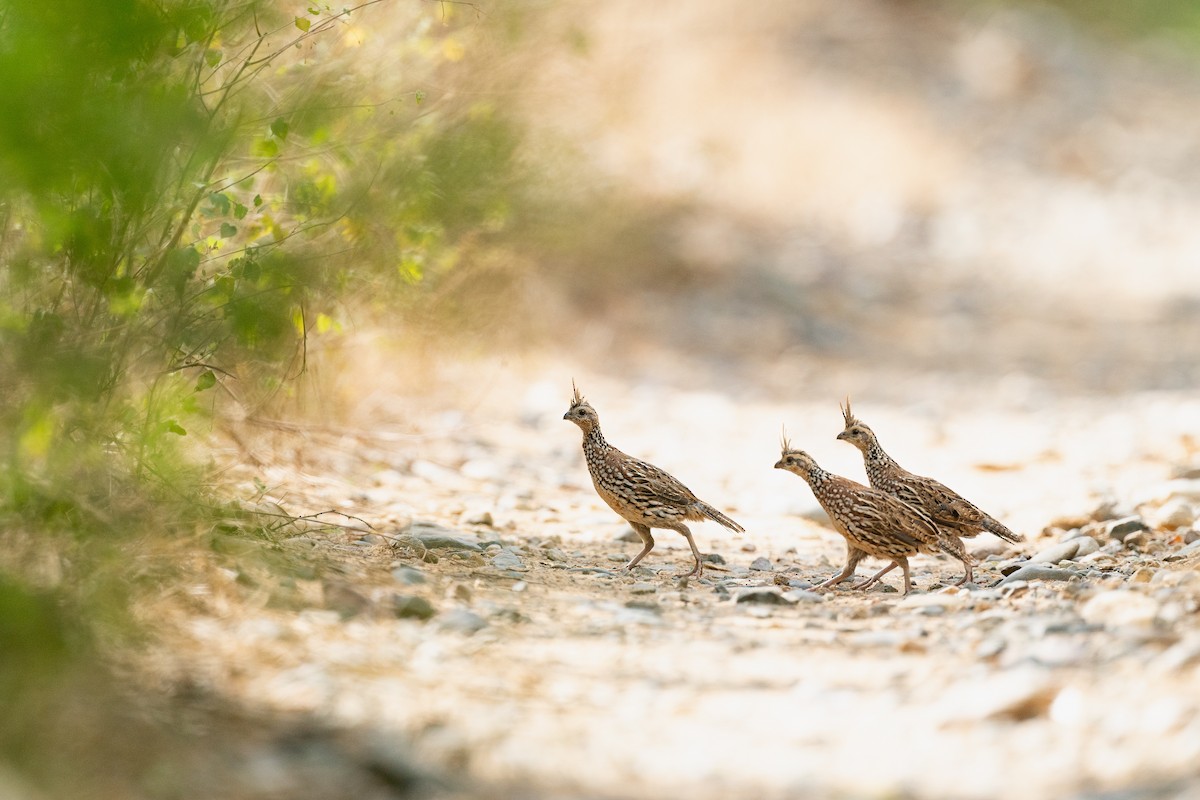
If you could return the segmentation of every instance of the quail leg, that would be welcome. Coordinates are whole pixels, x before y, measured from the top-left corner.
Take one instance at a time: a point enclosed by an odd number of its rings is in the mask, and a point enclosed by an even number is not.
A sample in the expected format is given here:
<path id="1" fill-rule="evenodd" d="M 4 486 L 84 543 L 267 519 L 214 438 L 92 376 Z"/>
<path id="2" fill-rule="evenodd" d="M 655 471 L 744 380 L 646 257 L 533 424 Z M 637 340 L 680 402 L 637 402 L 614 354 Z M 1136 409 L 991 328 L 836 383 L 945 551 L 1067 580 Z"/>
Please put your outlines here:
<path id="1" fill-rule="evenodd" d="M 703 574 L 702 561 L 702 557 L 689 529 L 682 523 L 678 523 L 670 527 L 683 535 L 687 541 L 694 556 L 695 560 L 695 565 L 693 569 L 686 573 L 680 573 L 674 576 L 680 578 L 695 576 L 698 580 Z"/>
<path id="2" fill-rule="evenodd" d="M 841 572 L 827 580 L 813 587 L 814 591 L 830 587 L 853 576 L 856 570 L 858 563 L 866 556 L 865 552 L 856 548 L 847 541 L 847 560 L 846 564 Z"/>
<path id="3" fill-rule="evenodd" d="M 644 545 L 643 549 L 622 568 L 630 571 L 654 548 L 654 540 L 649 527 L 638 523 L 631 523 L 631 525 L 642 541 Z"/>
<path id="4" fill-rule="evenodd" d="M 964 577 L 953 585 L 957 586 L 961 586 L 967 583 L 973 582 L 973 566 L 969 561 L 964 561 L 965 573 Z"/>
<path id="5" fill-rule="evenodd" d="M 892 561 L 892 562 L 863 582 L 847 587 L 851 590 L 865 590 L 869 588 L 879 581 L 883 576 L 899 565 L 899 561 Z"/>

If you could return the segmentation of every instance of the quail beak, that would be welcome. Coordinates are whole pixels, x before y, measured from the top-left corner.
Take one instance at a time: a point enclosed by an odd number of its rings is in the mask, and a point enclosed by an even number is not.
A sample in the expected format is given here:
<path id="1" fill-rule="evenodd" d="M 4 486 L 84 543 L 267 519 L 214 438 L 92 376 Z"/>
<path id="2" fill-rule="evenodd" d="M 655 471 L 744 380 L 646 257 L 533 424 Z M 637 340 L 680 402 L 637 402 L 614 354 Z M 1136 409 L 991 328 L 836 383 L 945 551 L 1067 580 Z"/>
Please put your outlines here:
<path id="1" fill-rule="evenodd" d="M 839 433 L 836 438 L 839 440 L 848 440 L 848 436 L 846 431 L 842 431 L 844 432 Z"/>
<path id="2" fill-rule="evenodd" d="M 777 461 L 774 466 L 775 469 L 785 469 L 785 465 L 783 460 L 782 459 L 778 461 Z"/>
<path id="3" fill-rule="evenodd" d="M 566 412 L 568 413 L 564 413 L 563 417 L 561 417 L 565 420 L 568 420 L 570 415 L 570 412 Z"/>

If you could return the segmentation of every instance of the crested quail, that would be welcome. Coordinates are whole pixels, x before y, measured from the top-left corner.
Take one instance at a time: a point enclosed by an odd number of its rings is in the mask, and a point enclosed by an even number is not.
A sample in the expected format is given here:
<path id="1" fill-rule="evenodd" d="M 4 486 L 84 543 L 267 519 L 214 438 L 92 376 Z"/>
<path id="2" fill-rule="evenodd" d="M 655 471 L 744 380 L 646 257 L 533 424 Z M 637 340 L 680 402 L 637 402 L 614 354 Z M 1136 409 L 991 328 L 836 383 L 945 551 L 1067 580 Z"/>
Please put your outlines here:
<path id="1" fill-rule="evenodd" d="M 888 494 L 826 471 L 806 452 L 793 449 L 785 437 L 782 442 L 782 456 L 774 466 L 798 475 L 806 480 L 816 498 L 847 543 L 847 562 L 841 572 L 815 587 L 819 589 L 831 586 L 853 576 L 863 557 L 874 556 L 891 562 L 866 581 L 853 585 L 851 589 L 867 589 L 896 566 L 900 566 L 904 576 L 904 595 L 910 591 L 911 581 L 908 557 L 921 553 L 945 552 L 964 563 L 968 580 L 972 577 L 973 563 L 958 537 L 941 532 L 927 515 Z"/>
<path id="2" fill-rule="evenodd" d="M 677 531 L 686 538 L 695 559 L 693 570 L 677 577 L 699 577 L 702 573 L 702 558 L 685 520 L 713 520 L 737 532 L 743 532 L 742 526 L 715 508 L 701 501 L 683 484 L 661 469 L 626 454 L 607 443 L 602 434 L 597 412 L 579 393 L 573 382 L 574 395 L 569 409 L 563 418 L 576 424 L 583 432 L 582 446 L 589 471 L 598 494 L 617 514 L 629 522 L 644 544 L 643 549 L 623 567 L 628 570 L 636 566 L 655 546 L 651 528 L 663 528 Z"/>
<path id="3" fill-rule="evenodd" d="M 882 449 L 874 432 L 852 414 L 848 397 L 842 408 L 845 426 L 837 438 L 848 442 L 862 451 L 867 475 L 871 486 L 894 496 L 928 514 L 938 526 L 960 537 L 973 537 L 986 530 L 1009 542 L 1023 541 L 1024 537 L 1017 534 L 964 498 L 938 481 L 906 471 Z"/>

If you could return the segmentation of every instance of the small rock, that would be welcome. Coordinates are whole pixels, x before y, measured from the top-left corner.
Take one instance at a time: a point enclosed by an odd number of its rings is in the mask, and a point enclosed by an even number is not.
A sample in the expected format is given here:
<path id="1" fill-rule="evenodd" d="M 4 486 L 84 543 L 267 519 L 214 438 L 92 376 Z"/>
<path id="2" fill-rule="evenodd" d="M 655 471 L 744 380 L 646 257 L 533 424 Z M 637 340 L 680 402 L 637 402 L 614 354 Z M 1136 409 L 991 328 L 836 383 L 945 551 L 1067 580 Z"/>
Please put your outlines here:
<path id="1" fill-rule="evenodd" d="M 751 542 L 746 542 L 740 548 L 742 552 L 755 552 L 756 546 Z"/>
<path id="2" fill-rule="evenodd" d="M 1165 560 L 1170 561 L 1176 561 L 1186 559 L 1200 552 L 1200 538 L 1186 545 L 1174 552 L 1166 556 Z"/>
<path id="3" fill-rule="evenodd" d="M 481 617 L 473 612 L 463 609 L 454 609 L 440 614 L 435 622 L 436 627 L 440 630 L 471 635 L 486 627 L 488 623 Z"/>
<path id="4" fill-rule="evenodd" d="M 630 586 L 629 589 L 632 594 L 652 594 L 657 592 L 657 587 L 653 584 L 645 582 L 637 582 Z"/>
<path id="5" fill-rule="evenodd" d="M 804 602 L 805 603 L 818 603 L 825 602 L 827 598 L 824 594 L 803 589 L 795 589 L 783 592 L 783 598 L 788 601 L 794 603 Z"/>
<path id="6" fill-rule="evenodd" d="M 403 585 L 418 585 L 426 582 L 426 577 L 421 571 L 411 567 L 402 566 L 393 569 L 391 573 L 394 579 Z"/>
<path id="7" fill-rule="evenodd" d="M 1188 530 L 1183 537 L 1185 544 L 1190 544 L 1200 540 L 1200 531 L 1192 530 Z"/>
<path id="8" fill-rule="evenodd" d="M 768 558 L 762 557 L 758 557 L 750 564 L 750 569 L 756 571 L 773 571 L 773 566 Z"/>
<path id="9" fill-rule="evenodd" d="M 1006 576 L 1015 572 L 1029 563 L 1028 559 L 1021 557 L 1000 565 L 998 569 L 1001 574 Z"/>
<path id="10" fill-rule="evenodd" d="M 1152 581 L 1155 573 L 1155 570 L 1148 568 L 1140 568 L 1130 576 L 1130 581 L 1133 583 L 1148 583 Z"/>
<path id="11" fill-rule="evenodd" d="M 1152 624 L 1158 613 L 1159 605 L 1154 599 L 1141 593 L 1127 590 L 1114 590 L 1100 593 L 1094 596 L 1084 604 L 1080 611 L 1082 617 L 1088 622 L 1113 627 L 1136 626 L 1144 626 Z"/>
<path id="12" fill-rule="evenodd" d="M 483 511 L 468 512 L 463 518 L 463 523 L 470 525 L 480 525 L 490 527 L 494 526 L 494 518 L 490 511 L 482 510 Z"/>
<path id="13" fill-rule="evenodd" d="M 561 563 L 566 562 L 569 560 L 566 554 L 560 549 L 551 547 L 544 550 L 544 554 L 548 561 Z"/>
<path id="14" fill-rule="evenodd" d="M 367 609 L 370 605 L 368 598 L 356 589 L 343 581 L 325 581 L 322 587 L 326 608 L 336 611 L 343 618 L 348 618 L 356 615 Z"/>
<path id="15" fill-rule="evenodd" d="M 630 543 L 632 542 L 641 543 L 641 539 L 637 532 L 631 529 L 627 529 L 615 538 L 615 541 Z"/>
<path id="16" fill-rule="evenodd" d="M 447 591 L 447 596 L 451 599 L 465 602 L 469 602 L 472 596 L 471 588 L 464 583 L 456 583 Z"/>
<path id="17" fill-rule="evenodd" d="M 400 618 L 410 618 L 424 620 L 431 618 L 435 613 L 435 609 L 427 599 L 414 595 L 394 595 L 392 599 L 394 614 Z"/>
<path id="18" fill-rule="evenodd" d="M 510 590 L 515 593 L 521 593 L 526 591 L 528 587 L 528 583 L 524 580 L 520 580 L 513 584 Z"/>
<path id="19" fill-rule="evenodd" d="M 1075 538 L 1055 544 L 1040 551 L 1029 559 L 1030 563 L 1056 564 L 1061 561 L 1072 559 L 1078 550 L 1080 539 Z"/>
<path id="20" fill-rule="evenodd" d="M 1123 541 L 1127 535 L 1135 532 L 1147 530 L 1149 526 L 1139 517 L 1133 516 L 1117 520 L 1109 524 L 1107 531 L 1109 537 L 1118 541 Z"/>
<path id="21" fill-rule="evenodd" d="M 1131 549 L 1141 549 L 1145 548 L 1149 540 L 1146 531 L 1137 531 L 1126 535 L 1122 542 L 1125 547 Z"/>
<path id="22" fill-rule="evenodd" d="M 508 550 L 502 550 L 490 559 L 491 566 L 501 570 L 526 571 L 527 568 L 519 557 L 514 553 Z"/>
<path id="23" fill-rule="evenodd" d="M 662 614 L 662 609 L 660 605 L 652 601 L 643 599 L 631 599 L 625 603 L 625 608 L 641 611 L 657 614 Z"/>
<path id="24" fill-rule="evenodd" d="M 1078 548 L 1071 560 L 1076 560 L 1090 555 L 1096 553 L 1100 550 L 1100 545 L 1097 540 L 1089 536 L 1082 536 L 1077 539 L 1079 543 Z"/>
<path id="25" fill-rule="evenodd" d="M 719 565 L 725 565 L 726 561 L 723 556 L 717 553 L 709 553 L 703 555 L 702 560 L 705 563 L 709 563 Z"/>
<path id="26" fill-rule="evenodd" d="M 414 522 L 399 531 L 400 536 L 414 539 L 427 549 L 448 549 L 480 551 L 483 549 L 476 539 L 466 534 L 433 523 L 423 522 Z"/>
<path id="27" fill-rule="evenodd" d="M 1189 526 L 1196 520 L 1196 510 L 1191 504 L 1181 499 L 1176 498 L 1168 501 L 1155 511 L 1151 516 L 1151 520 L 1156 528 L 1172 530 Z"/>
<path id="28" fill-rule="evenodd" d="M 754 587 L 738 592 L 736 599 L 737 604 L 746 603 L 766 605 L 789 605 L 795 602 L 788 599 L 777 589 L 770 587 Z"/>
<path id="29" fill-rule="evenodd" d="M 1052 568 L 1036 564 L 1027 564 L 1009 574 L 998 585 L 1003 585 L 1034 580 L 1055 581 L 1066 581 L 1078 579 L 1080 574 L 1072 570 Z"/>
<path id="30" fill-rule="evenodd" d="M 617 563 L 622 563 L 628 560 L 623 554 L 609 554 L 605 556 L 606 560 L 610 562 Z"/>

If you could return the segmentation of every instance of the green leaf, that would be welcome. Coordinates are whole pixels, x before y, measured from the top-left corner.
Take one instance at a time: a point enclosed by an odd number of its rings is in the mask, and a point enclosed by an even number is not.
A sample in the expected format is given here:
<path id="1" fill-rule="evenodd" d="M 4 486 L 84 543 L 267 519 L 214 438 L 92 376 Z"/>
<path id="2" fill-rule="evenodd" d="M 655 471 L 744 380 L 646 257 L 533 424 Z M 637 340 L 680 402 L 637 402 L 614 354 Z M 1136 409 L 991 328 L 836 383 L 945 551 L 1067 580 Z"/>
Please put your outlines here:
<path id="1" fill-rule="evenodd" d="M 233 213 L 236 220 L 241 220 L 248 214 L 248 207 L 239 202 L 235 204 Z"/>
<path id="2" fill-rule="evenodd" d="M 253 200 L 253 205 L 257 208 L 262 206 L 264 202 L 260 194 L 256 194 Z"/>
<path id="3" fill-rule="evenodd" d="M 290 130 L 288 123 L 283 118 L 278 118 L 270 124 L 269 130 L 272 136 L 282 141 L 286 139 Z"/>
<path id="4" fill-rule="evenodd" d="M 417 90 L 414 94 L 415 101 L 418 105 L 422 104 L 426 96 L 426 92 L 423 90 Z"/>
<path id="5" fill-rule="evenodd" d="M 166 431 L 181 436 L 186 436 L 187 434 L 186 430 L 175 420 L 169 420 L 166 424 Z"/>
<path id="6" fill-rule="evenodd" d="M 200 374 L 196 382 L 194 392 L 201 392 L 211 388 L 216 384 L 216 378 L 214 373 L 209 369 Z"/>
<path id="7" fill-rule="evenodd" d="M 229 213 L 231 208 L 231 202 L 227 195 L 220 193 L 210 193 L 209 200 L 212 204 L 218 213 L 223 215 Z"/>
<path id="8" fill-rule="evenodd" d="M 305 18 L 299 17 L 295 19 L 295 26 L 303 32 L 308 32 L 311 26 L 311 21 Z"/>
<path id="9" fill-rule="evenodd" d="M 277 141 L 271 138 L 264 138 L 256 141 L 252 148 L 252 155 L 260 157 L 273 158 L 279 155 L 279 147 Z"/>
<path id="10" fill-rule="evenodd" d="M 223 54 L 221 50 L 217 49 L 208 49 L 205 54 L 205 62 L 210 68 L 214 68 L 220 64 L 222 59 Z"/>
<path id="11" fill-rule="evenodd" d="M 228 223 L 222 223 L 220 229 L 220 236 L 223 238 L 230 238 L 236 235 L 238 229 L 235 225 Z"/>

